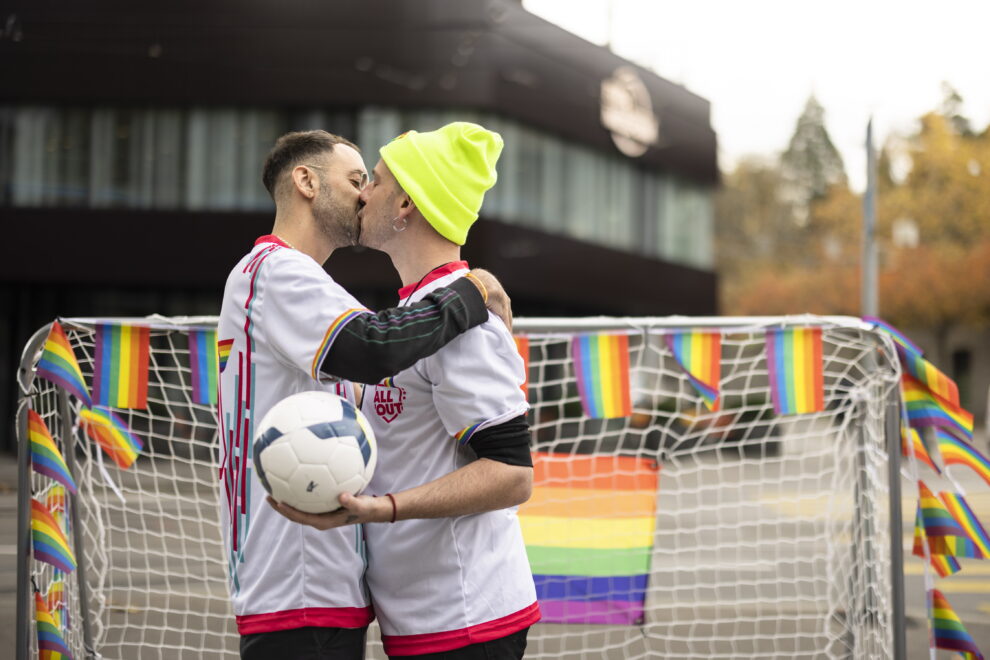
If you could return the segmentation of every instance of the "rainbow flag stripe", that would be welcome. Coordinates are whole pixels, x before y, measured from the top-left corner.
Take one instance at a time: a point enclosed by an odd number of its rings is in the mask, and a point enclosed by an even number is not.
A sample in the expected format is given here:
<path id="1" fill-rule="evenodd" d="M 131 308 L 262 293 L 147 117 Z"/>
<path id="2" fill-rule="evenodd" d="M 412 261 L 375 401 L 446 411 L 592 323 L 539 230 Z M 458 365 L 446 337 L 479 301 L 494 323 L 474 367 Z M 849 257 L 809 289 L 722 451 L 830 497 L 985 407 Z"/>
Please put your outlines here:
<path id="1" fill-rule="evenodd" d="M 903 425 L 901 426 L 902 448 L 902 456 L 908 456 L 910 452 L 919 460 L 930 467 L 934 471 L 938 474 L 941 474 L 941 470 L 936 466 L 929 453 L 920 434 L 916 429 Z"/>
<path id="2" fill-rule="evenodd" d="M 318 380 L 318 372 L 334 340 L 346 324 L 361 314 L 367 314 L 372 313 L 367 309 L 349 309 L 332 322 L 328 328 L 321 343 L 314 356 L 311 369 L 311 376 L 314 380 Z"/>
<path id="3" fill-rule="evenodd" d="M 891 335 L 897 345 L 917 355 L 922 355 L 923 351 L 915 344 L 903 333 L 890 324 L 878 318 L 869 316 L 865 316 L 861 318 L 867 322 L 872 323 L 878 328 Z"/>
<path id="4" fill-rule="evenodd" d="M 480 422 L 463 429 L 453 436 L 459 445 L 466 445 L 474 434 L 484 422 Z"/>
<path id="5" fill-rule="evenodd" d="M 655 505 L 659 472 L 652 461 L 632 457 L 585 455 L 559 455 L 534 452 L 534 494 L 518 511 L 544 623 L 565 623 L 631 625 L 642 621 L 655 531 Z"/>
<path id="6" fill-rule="evenodd" d="M 93 397 L 95 405 L 106 406 L 121 409 L 146 409 L 149 371 L 150 328 L 141 326 L 97 324 L 94 342 L 94 352 Z"/>
<path id="7" fill-rule="evenodd" d="M 53 484 L 46 493 L 44 501 L 47 508 L 64 533 L 68 534 L 68 518 L 67 498 L 65 488 L 60 484 Z"/>
<path id="8" fill-rule="evenodd" d="M 673 333 L 665 336 L 666 344 L 673 354 L 679 366 L 684 370 L 692 384 L 699 393 L 710 411 L 717 411 L 719 407 L 719 398 L 721 359 L 721 334 L 717 332 L 692 331 Z"/>
<path id="9" fill-rule="evenodd" d="M 948 433 L 937 430 L 936 433 L 939 450 L 945 465 L 959 464 L 967 466 L 973 470 L 990 486 L 990 461 L 970 444 Z"/>
<path id="10" fill-rule="evenodd" d="M 63 631 L 67 630 L 70 626 L 70 613 L 68 596 L 65 589 L 65 584 L 61 574 L 52 581 L 45 597 L 45 602 L 50 614 L 58 627 Z"/>
<path id="11" fill-rule="evenodd" d="M 98 444 L 118 466 L 125 469 L 131 466 L 143 448 L 143 444 L 139 438 L 132 433 L 127 426 L 116 414 L 105 408 L 95 406 L 91 409 L 80 409 L 79 415 L 88 436 Z"/>
<path id="12" fill-rule="evenodd" d="M 221 373 L 225 370 L 232 348 L 235 339 L 228 339 L 217 342 L 217 353 L 219 372 Z"/>
<path id="13" fill-rule="evenodd" d="M 37 365 L 36 371 L 37 375 L 67 390 L 87 406 L 92 405 L 92 401 L 73 350 L 59 322 L 54 321 L 43 348 L 41 357 Z"/>
<path id="14" fill-rule="evenodd" d="M 821 328 L 773 328 L 766 332 L 766 344 L 771 393 L 775 411 L 779 415 L 814 413 L 824 410 L 824 378 L 822 333 Z"/>
<path id="15" fill-rule="evenodd" d="M 934 554 L 929 550 L 930 563 L 939 576 L 944 578 L 956 573 L 961 570 L 961 566 L 957 560 L 952 555 Z M 925 551 L 924 546 L 927 542 L 924 529 L 922 512 L 920 502 L 916 511 L 914 535 L 913 554 L 923 559 L 925 556 Z"/>
<path id="16" fill-rule="evenodd" d="M 914 427 L 934 427 L 946 429 L 967 438 L 972 438 L 973 430 L 973 416 L 967 411 L 953 404 L 930 391 L 926 386 L 905 373 L 902 377 L 902 391 L 907 411 L 909 424 Z"/>
<path id="17" fill-rule="evenodd" d="M 44 421 L 34 410 L 28 409 L 28 436 L 30 444 L 32 468 L 37 472 L 52 478 L 67 487 L 74 495 L 77 491 L 76 484 Z"/>
<path id="18" fill-rule="evenodd" d="M 942 555 L 930 554 L 930 562 L 933 568 L 939 576 L 943 578 L 948 577 L 960 571 L 962 567 L 958 560 L 954 557 L 950 555 Z"/>
<path id="19" fill-rule="evenodd" d="M 898 345 L 897 347 L 899 358 L 904 371 L 917 381 L 927 387 L 929 391 L 957 407 L 961 406 L 960 402 L 958 388 L 955 382 L 939 370 L 931 363 L 920 355 L 911 352 Z"/>
<path id="20" fill-rule="evenodd" d="M 963 496 L 952 492 L 943 491 L 939 495 L 946 508 L 953 517 L 966 532 L 968 536 L 975 544 L 985 559 L 990 558 L 990 537 Z"/>
<path id="21" fill-rule="evenodd" d="M 518 351 L 523 361 L 523 367 L 524 381 L 521 388 L 528 401 L 529 370 L 530 360 L 530 345 L 528 337 L 520 336 L 514 336 L 514 340 Z"/>
<path id="22" fill-rule="evenodd" d="M 60 660 L 64 658 L 71 660 L 72 656 L 62 635 L 59 625 L 54 619 L 41 595 L 36 590 L 35 597 L 36 621 L 38 642 L 39 660 Z"/>
<path id="23" fill-rule="evenodd" d="M 65 535 L 60 526 L 46 506 L 32 497 L 31 506 L 31 521 L 33 554 L 36 559 L 50 564 L 60 570 L 66 572 L 70 572 L 76 568 L 76 561 Z"/>
<path id="24" fill-rule="evenodd" d="M 630 416 L 632 411 L 630 387 L 628 335 L 617 335 L 598 334 L 577 336 L 572 340 L 572 354 L 579 393 L 585 415 L 592 418 L 613 418 Z"/>
<path id="25" fill-rule="evenodd" d="M 919 481 L 921 520 L 931 553 L 961 557 L 984 559 L 983 554 L 965 530 L 926 485 L 923 481 Z"/>
<path id="26" fill-rule="evenodd" d="M 218 353 L 218 344 L 215 330 L 192 330 L 188 336 L 188 346 L 190 357 L 190 377 L 192 388 L 192 399 L 195 404 L 213 405 L 217 404 L 217 380 L 220 371 Z"/>
<path id="27" fill-rule="evenodd" d="M 972 657 L 980 660 L 984 657 L 945 597 L 938 589 L 931 589 L 929 594 L 931 611 L 930 615 L 935 641 L 935 646 L 940 649 L 957 652 L 963 654 L 972 654 Z"/>

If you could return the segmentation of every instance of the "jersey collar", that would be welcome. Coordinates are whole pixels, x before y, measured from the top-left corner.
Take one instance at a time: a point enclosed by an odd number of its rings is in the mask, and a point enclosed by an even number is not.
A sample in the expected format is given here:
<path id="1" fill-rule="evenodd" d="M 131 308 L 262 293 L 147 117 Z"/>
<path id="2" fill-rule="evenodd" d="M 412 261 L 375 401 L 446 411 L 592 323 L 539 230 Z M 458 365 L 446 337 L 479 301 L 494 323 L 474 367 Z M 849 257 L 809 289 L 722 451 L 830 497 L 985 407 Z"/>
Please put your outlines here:
<path id="1" fill-rule="evenodd" d="M 417 283 L 402 287 L 398 292 L 398 296 L 400 300 L 404 300 L 421 288 L 440 278 L 462 269 L 469 269 L 469 264 L 465 261 L 454 261 L 437 267 L 431 271 Z"/>
<path id="2" fill-rule="evenodd" d="M 271 243 L 287 248 L 292 248 L 288 244 L 277 236 L 270 234 L 259 237 L 254 244 L 256 246 L 260 244 L 267 243 Z"/>

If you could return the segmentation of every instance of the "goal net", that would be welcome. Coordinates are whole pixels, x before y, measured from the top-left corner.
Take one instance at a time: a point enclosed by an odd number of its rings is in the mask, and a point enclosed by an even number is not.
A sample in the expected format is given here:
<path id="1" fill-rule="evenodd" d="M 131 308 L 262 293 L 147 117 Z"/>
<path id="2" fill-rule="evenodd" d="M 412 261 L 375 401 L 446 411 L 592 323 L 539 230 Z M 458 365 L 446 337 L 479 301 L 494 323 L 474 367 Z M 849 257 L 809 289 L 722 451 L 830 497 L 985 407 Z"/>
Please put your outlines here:
<path id="1" fill-rule="evenodd" d="M 516 319 L 517 344 L 527 364 L 535 474 L 534 497 L 518 510 L 544 619 L 530 631 L 526 658 L 883 658 L 892 655 L 891 558 L 887 416 L 896 415 L 899 369 L 890 340 L 857 319 L 838 317 L 764 318 Z M 230 610 L 219 524 L 218 453 L 215 412 L 196 339 L 214 330 L 216 318 L 68 319 L 60 322 L 87 384 L 108 376 L 100 346 L 108 327 L 148 327 L 147 397 L 143 407 L 109 409 L 142 446 L 139 457 L 127 468 L 111 459 L 80 421 L 79 399 L 34 373 L 48 329 L 28 343 L 20 373 L 22 422 L 30 408 L 42 419 L 74 476 L 79 493 L 58 500 L 58 483 L 34 470 L 21 475 L 29 496 L 50 506 L 78 563 L 76 570 L 64 573 L 47 562 L 24 556 L 21 563 L 30 579 L 26 591 L 65 594 L 50 601 L 56 625 L 75 658 L 85 658 L 89 649 L 106 658 L 236 658 L 238 641 Z M 25 643 L 37 653 L 32 595 L 19 593 L 20 625 L 29 627 Z M 375 625 L 369 633 L 369 658 L 384 658 Z M 22 423 L 20 445 L 29 443 Z"/>

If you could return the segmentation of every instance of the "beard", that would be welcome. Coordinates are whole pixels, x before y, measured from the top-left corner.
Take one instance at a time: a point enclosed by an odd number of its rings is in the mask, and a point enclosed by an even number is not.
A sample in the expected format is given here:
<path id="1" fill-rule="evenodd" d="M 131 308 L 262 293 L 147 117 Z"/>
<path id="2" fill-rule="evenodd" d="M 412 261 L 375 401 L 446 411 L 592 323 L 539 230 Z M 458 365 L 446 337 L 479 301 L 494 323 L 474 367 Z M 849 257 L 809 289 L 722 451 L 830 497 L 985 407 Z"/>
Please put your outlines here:
<path id="1" fill-rule="evenodd" d="M 358 207 L 349 207 L 325 191 L 325 187 L 321 186 L 320 192 L 313 203 L 312 210 L 315 221 L 322 233 L 338 247 L 349 246 L 357 244 L 360 228 L 357 216 Z"/>

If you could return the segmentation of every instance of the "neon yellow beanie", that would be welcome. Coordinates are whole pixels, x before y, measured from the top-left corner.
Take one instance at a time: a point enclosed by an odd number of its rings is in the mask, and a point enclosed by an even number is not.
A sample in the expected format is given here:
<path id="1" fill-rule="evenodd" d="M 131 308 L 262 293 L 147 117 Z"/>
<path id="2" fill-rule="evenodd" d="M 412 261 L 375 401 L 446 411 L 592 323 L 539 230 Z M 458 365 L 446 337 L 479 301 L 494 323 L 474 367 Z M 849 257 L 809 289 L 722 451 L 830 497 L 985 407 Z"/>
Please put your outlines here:
<path id="1" fill-rule="evenodd" d="M 465 122 L 454 122 L 434 131 L 422 133 L 410 131 L 398 137 L 380 149 L 381 157 L 405 192 L 409 195 L 425 218 L 442 236 L 459 245 L 464 245 L 469 227 L 477 220 L 485 192 L 495 184 L 497 177 L 495 166 L 503 147 L 501 136 L 476 124 Z"/>

